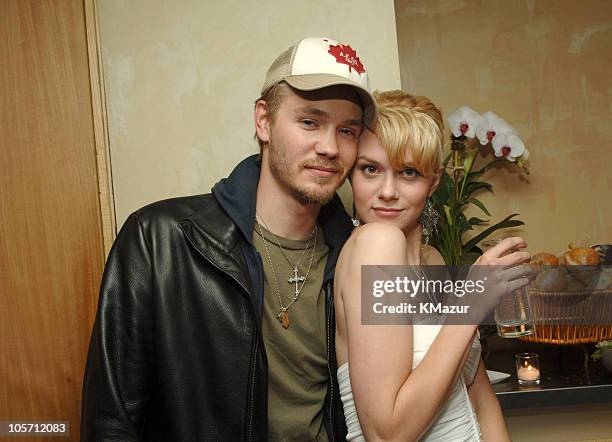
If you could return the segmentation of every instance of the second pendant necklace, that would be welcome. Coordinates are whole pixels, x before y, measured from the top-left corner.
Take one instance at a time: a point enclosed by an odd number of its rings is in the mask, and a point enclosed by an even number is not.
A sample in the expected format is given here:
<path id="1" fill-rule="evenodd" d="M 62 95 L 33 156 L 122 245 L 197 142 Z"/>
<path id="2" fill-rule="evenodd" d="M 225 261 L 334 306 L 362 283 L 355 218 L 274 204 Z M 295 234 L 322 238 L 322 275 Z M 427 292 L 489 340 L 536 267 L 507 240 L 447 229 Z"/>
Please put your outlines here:
<path id="1" fill-rule="evenodd" d="M 277 242 L 275 243 L 279 248 L 292 269 L 293 274 L 287 280 L 290 284 L 294 285 L 293 298 L 287 305 L 284 305 L 281 294 L 276 273 L 262 228 L 256 217 L 256 223 L 258 227 L 271 270 L 280 307 L 279 311 L 275 316 L 286 330 L 290 326 L 290 321 L 288 311 L 291 306 L 297 301 L 307 281 L 313 262 L 316 246 L 318 228 L 316 225 L 308 240 L 307 244 L 295 265 L 290 259 L 282 246 L 279 238 L 270 230 L 261 216 L 257 214 L 268 231 L 276 238 Z M 308 267 L 305 276 L 300 276 L 298 267 L 310 246 L 314 235 L 314 241 Z"/>

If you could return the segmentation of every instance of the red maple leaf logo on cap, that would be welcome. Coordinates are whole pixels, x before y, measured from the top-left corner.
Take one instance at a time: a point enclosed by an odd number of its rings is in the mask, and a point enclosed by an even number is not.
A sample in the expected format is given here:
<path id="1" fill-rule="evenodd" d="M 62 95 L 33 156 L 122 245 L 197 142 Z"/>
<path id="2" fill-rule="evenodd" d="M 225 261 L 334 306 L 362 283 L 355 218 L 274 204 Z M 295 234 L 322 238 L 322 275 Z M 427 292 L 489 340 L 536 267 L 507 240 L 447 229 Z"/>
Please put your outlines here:
<path id="1" fill-rule="evenodd" d="M 337 45 L 330 45 L 328 53 L 332 55 L 336 58 L 336 62 L 339 63 L 348 65 L 349 69 L 349 74 L 353 68 L 360 75 L 366 71 L 358 56 L 357 55 L 355 50 L 350 47 L 350 45 L 345 45 L 341 43 Z"/>

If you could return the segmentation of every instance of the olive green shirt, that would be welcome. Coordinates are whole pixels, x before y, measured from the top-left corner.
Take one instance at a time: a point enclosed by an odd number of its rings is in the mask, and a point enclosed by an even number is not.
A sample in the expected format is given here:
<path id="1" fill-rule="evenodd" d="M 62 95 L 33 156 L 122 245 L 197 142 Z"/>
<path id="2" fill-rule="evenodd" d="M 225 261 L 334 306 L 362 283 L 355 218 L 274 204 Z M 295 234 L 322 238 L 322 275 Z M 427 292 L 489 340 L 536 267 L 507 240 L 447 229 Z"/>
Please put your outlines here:
<path id="1" fill-rule="evenodd" d="M 262 332 L 268 361 L 268 441 L 327 441 L 327 435 L 323 420 L 325 398 L 329 379 L 326 342 L 325 293 L 322 282 L 329 250 L 319 228 L 313 255 L 314 234 L 307 250 L 303 253 L 309 241 L 298 241 L 275 237 L 262 226 L 267 252 L 257 225 L 253 235 L 254 243 L 262 258 L 264 270 L 264 298 Z M 298 276 L 308 276 L 297 300 L 288 308 L 289 326 L 285 329 L 277 317 L 282 305 L 287 306 L 294 297 L 295 284 L 287 281 L 294 276 L 293 268 L 278 246 L 279 240 L 290 261 L 298 266 Z"/>

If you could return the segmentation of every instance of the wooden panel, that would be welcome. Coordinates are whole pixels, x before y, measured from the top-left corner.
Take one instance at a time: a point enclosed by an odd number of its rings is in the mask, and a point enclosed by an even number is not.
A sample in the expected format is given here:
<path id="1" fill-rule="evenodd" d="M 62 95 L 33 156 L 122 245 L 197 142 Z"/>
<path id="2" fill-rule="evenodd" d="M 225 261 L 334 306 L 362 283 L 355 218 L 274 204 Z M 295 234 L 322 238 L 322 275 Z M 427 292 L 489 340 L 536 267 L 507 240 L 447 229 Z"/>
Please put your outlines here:
<path id="1" fill-rule="evenodd" d="M 93 119 L 96 149 L 98 179 L 102 224 L 102 230 L 105 258 L 109 253 L 116 235 L 116 223 L 113 186 L 111 169 L 110 150 L 105 94 L 100 46 L 98 9 L 96 0 L 85 0 L 86 26 L 90 73 L 91 90 L 93 105 Z"/>
<path id="2" fill-rule="evenodd" d="M 103 263 L 103 252 L 87 48 L 83 0 L 0 0 L 0 168 L 0 420 L 70 420 L 72 440 L 78 440 L 82 375 Z"/>

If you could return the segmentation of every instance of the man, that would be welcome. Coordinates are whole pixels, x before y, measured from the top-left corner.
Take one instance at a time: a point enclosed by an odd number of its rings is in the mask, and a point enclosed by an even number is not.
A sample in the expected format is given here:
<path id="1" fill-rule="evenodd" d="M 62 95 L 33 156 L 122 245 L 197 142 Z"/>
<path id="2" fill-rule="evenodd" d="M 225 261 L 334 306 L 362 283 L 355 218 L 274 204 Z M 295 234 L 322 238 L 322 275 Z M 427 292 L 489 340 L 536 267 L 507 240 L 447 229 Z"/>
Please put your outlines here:
<path id="1" fill-rule="evenodd" d="M 107 261 L 84 379 L 82 440 L 162 440 L 167 441 L 216 440 L 344 440 L 346 430 L 336 382 L 332 283 L 335 260 L 352 227 L 335 193 L 355 161 L 358 137 L 364 124 L 371 127 L 376 119 L 375 103 L 370 94 L 366 70 L 352 48 L 327 38 L 304 39 L 278 57 L 269 70 L 253 115 L 261 154 L 242 161 L 228 178 L 214 185 L 212 194 L 168 200 L 152 204 L 132 214 L 120 232 Z"/>

